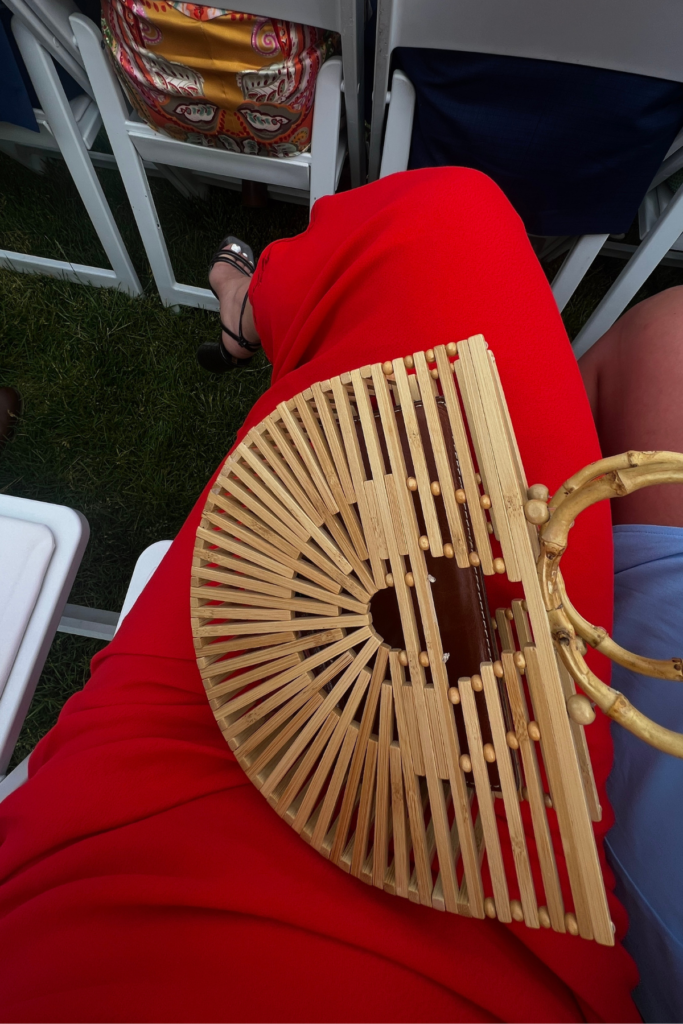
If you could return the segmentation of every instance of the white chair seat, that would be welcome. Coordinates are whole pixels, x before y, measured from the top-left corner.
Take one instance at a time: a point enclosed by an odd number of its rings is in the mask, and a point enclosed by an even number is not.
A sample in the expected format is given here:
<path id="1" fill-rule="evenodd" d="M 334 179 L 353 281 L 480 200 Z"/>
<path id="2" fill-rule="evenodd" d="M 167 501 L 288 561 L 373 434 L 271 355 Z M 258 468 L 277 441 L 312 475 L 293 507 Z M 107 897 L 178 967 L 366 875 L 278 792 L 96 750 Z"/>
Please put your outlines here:
<path id="1" fill-rule="evenodd" d="M 5 686 L 41 590 L 43 583 L 55 546 L 54 536 L 46 525 L 0 515 L 0 566 L 2 570 L 2 587 L 0 591 L 0 694 Z"/>
<path id="2" fill-rule="evenodd" d="M 117 613 L 65 604 L 63 608 L 65 613 L 56 625 L 56 630 L 94 638 L 111 640 L 139 597 L 172 544 L 172 540 L 162 540 L 149 545 L 138 558 L 128 586 L 121 612 Z M 37 672 L 32 673 L 33 685 L 27 687 L 20 702 L 4 704 L 0 696 L 0 726 L 7 725 L 11 717 L 12 729 L 4 728 L 9 737 L 4 748 L 3 759 L 0 763 L 0 802 L 27 781 L 29 755 L 8 775 L 3 779 L 2 774 L 9 760 L 22 724 L 27 713 L 42 663 L 41 661 Z M 52 510 L 61 508 L 36 502 L 30 502 L 22 507 L 24 515 L 33 513 L 51 519 Z M 5 568 L 2 558 L 2 530 L 3 518 L 0 514 L 0 572 Z M 2 606 L 0 606 L 0 658 L 2 654 L 2 631 L 3 627 Z M 45 651 L 46 655 L 55 631 L 45 633 L 49 642 Z M 22 526 L 29 527 L 34 524 L 23 520 Z M 54 547 L 54 539 L 52 532 L 48 531 Z M 0 509 L 4 496 L 0 495 Z M 42 578 L 44 580 L 47 570 L 47 565 Z M 36 579 L 40 572 L 33 572 Z M 61 528 L 57 533 L 61 540 Z M 54 617 L 50 623 L 50 629 L 54 623 Z M 28 627 L 24 622 L 24 633 Z M 15 502 L 23 499 L 10 499 Z M 38 506 L 37 510 L 29 506 Z"/>
<path id="3" fill-rule="evenodd" d="M 13 581 L 11 595 L 6 591 L 2 598 L 3 603 L 10 597 L 10 608 L 0 607 L 0 680 L 5 673 L 5 684 L 0 695 L 0 775 L 5 772 L 64 608 L 89 537 L 89 527 L 86 519 L 78 512 L 67 507 L 0 494 L 0 577 L 5 585 L 7 580 Z"/>

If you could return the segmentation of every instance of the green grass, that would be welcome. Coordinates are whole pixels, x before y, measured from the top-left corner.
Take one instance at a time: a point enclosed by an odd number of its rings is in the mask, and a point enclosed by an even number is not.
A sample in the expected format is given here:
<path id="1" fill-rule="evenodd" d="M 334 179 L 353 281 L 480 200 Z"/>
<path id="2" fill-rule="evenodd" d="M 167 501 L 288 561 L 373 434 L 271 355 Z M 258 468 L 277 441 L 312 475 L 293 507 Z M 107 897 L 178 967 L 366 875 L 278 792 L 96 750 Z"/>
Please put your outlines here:
<path id="1" fill-rule="evenodd" d="M 268 385 L 271 371 L 261 355 L 247 369 L 217 379 L 199 368 L 194 355 L 200 342 L 217 338 L 217 315 L 184 307 L 178 315 L 160 305 L 118 175 L 106 171 L 101 177 L 147 294 L 135 300 L 109 289 L 95 289 L 48 278 L 0 271 L 0 385 L 14 385 L 22 395 L 25 410 L 13 441 L 0 453 L 0 491 L 74 507 L 86 514 L 92 535 L 70 599 L 73 603 L 113 610 L 119 609 L 137 556 L 153 540 L 174 537 L 212 471 L 227 451 L 250 408 Z M 54 161 L 43 179 L 0 156 L 0 247 L 107 266 L 105 258 L 63 164 Z M 186 283 L 205 285 L 207 263 L 221 236 L 231 232 L 250 241 L 257 254 L 270 240 L 300 232 L 307 224 L 307 208 L 275 202 L 265 210 L 244 209 L 239 194 L 213 188 L 206 203 L 185 200 L 170 186 L 156 178 L 152 186 L 178 278 Z M 59 633 L 53 645 L 13 761 L 20 761 L 54 722 L 63 703 L 87 678 L 89 661 L 102 643 Z"/>
<path id="2" fill-rule="evenodd" d="M 0 271 L 0 385 L 14 385 L 22 394 L 25 410 L 13 441 L 0 454 L 0 491 L 76 507 L 90 520 L 91 538 L 71 596 L 73 603 L 114 610 L 120 608 L 136 558 L 150 542 L 175 535 L 213 469 L 226 453 L 249 409 L 269 384 L 269 367 L 261 355 L 242 372 L 217 379 L 199 370 L 194 353 L 200 342 L 217 337 L 217 316 L 185 307 L 176 315 L 158 300 L 121 181 L 114 172 L 103 172 L 100 178 L 147 293 L 140 299 L 51 279 Z M 63 163 L 51 161 L 47 176 L 39 177 L 0 155 L 0 248 L 106 266 L 106 260 Z M 208 260 L 219 239 L 230 232 L 247 240 L 257 255 L 271 240 L 296 234 L 307 226 L 306 208 L 277 202 L 263 210 L 243 209 L 239 194 L 212 188 L 206 201 L 184 200 L 167 182 L 152 179 L 153 192 L 177 276 L 186 284 L 205 285 Z M 58 633 L 53 645 L 12 762 L 19 762 L 52 725 L 67 698 L 87 681 L 89 661 L 102 643 Z M 616 260 L 598 259 L 568 307 L 565 320 L 573 337 L 624 264 Z M 654 273 L 637 299 L 683 281 L 683 270 L 662 268 Z"/>

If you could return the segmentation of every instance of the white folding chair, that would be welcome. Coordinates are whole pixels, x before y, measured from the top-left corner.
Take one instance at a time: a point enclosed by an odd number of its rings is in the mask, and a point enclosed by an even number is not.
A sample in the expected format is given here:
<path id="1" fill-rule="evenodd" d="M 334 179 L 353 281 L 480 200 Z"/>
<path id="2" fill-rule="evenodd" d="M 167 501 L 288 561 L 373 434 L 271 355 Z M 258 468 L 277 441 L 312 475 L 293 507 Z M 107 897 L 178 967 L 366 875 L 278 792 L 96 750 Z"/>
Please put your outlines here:
<path id="1" fill-rule="evenodd" d="M 0 777 L 4 774 L 29 706 L 89 538 L 89 526 L 84 516 L 68 507 L 0 494 L 0 550 L 4 567 L 0 565 L 6 601 L 0 621 Z M 24 556 L 17 565 L 17 551 Z"/>
<path id="2" fill-rule="evenodd" d="M 254 180 L 278 187 L 293 196 L 307 196 L 311 205 L 321 196 L 335 192 L 346 153 L 346 133 L 342 128 L 342 89 L 346 89 L 346 117 L 351 147 L 353 179 L 360 181 L 364 154 L 362 110 L 362 60 L 363 0 L 239 0 L 240 11 L 313 25 L 341 33 L 344 58 L 330 58 L 320 69 L 316 86 L 311 151 L 284 159 L 232 152 L 176 140 L 129 116 L 124 94 L 102 42 L 100 30 L 84 15 L 73 15 L 70 20 L 144 244 L 162 302 L 171 306 L 184 304 L 218 311 L 218 302 L 209 290 L 181 284 L 176 280 L 145 172 L 144 160 L 190 171 L 217 182 L 227 178 Z"/>
<path id="3" fill-rule="evenodd" d="M 171 545 L 169 540 L 155 542 L 143 551 L 136 563 L 120 613 L 67 604 L 66 601 L 88 540 L 89 528 L 84 517 L 73 510 L 40 502 L 0 495 L 0 552 L 2 533 L 2 516 L 22 519 L 31 524 L 43 524 L 50 529 L 55 540 L 55 550 L 11 673 L 0 699 L 0 802 L 28 779 L 28 756 L 7 776 L 3 777 L 27 713 L 55 632 L 63 632 L 110 641 L 137 600 Z"/>
<path id="4" fill-rule="evenodd" d="M 44 170 L 43 155 L 62 154 L 113 270 L 88 266 L 0 249 L 0 267 L 61 277 L 81 283 L 119 288 L 131 295 L 139 295 L 143 291 L 88 154 L 102 122 L 69 27 L 68 16 L 78 10 L 72 0 L 6 0 L 13 13 L 12 30 L 42 108 L 34 112 L 40 129 L 39 133 L 4 122 L 0 123 L 0 150 L 37 172 Z M 68 102 L 54 62 L 60 64 L 83 89 L 84 94 Z"/>
<path id="5" fill-rule="evenodd" d="M 388 92 L 391 54 L 398 46 L 455 50 L 541 59 L 634 73 L 677 82 L 683 82 L 683 6 L 676 0 L 574 0 L 572 4 L 549 3 L 545 0 L 419 0 L 378 0 L 377 40 L 369 162 L 369 181 L 407 168 L 415 99 L 413 87 L 403 72 L 395 72 Z M 631 260 L 576 339 L 573 347 L 578 358 L 616 319 L 631 298 L 683 229 L 683 202 L 677 195 L 667 212 Z M 605 234 L 582 235 L 573 244 L 551 286 L 558 306 L 562 310 L 609 237 Z M 676 201 L 681 212 L 675 218 Z"/>

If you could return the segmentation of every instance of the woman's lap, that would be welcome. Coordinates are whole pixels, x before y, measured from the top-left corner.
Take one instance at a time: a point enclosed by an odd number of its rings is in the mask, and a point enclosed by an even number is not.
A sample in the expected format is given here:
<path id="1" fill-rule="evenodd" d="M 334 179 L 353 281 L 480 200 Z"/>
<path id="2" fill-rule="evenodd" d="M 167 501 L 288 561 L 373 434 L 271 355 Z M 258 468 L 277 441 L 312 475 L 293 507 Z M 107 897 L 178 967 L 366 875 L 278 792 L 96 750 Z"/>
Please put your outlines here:
<path id="1" fill-rule="evenodd" d="M 244 777 L 214 723 L 195 665 L 189 614 L 189 569 L 202 496 L 163 562 L 114 640 L 94 661 L 91 681 L 65 708 L 58 724 L 31 757 L 31 780 L 0 807 L 3 846 L 0 855 L 5 1017 L 16 1019 L 198 1019 L 399 1019 L 520 1020 L 635 1019 L 628 992 L 637 979 L 621 947 L 609 950 L 556 934 L 444 915 L 386 896 L 345 875 L 313 852 L 276 816 Z M 336 373 L 481 331 L 495 351 L 529 477 L 552 486 L 600 454 L 580 379 L 550 292 L 516 217 L 494 185 L 472 171 L 418 171 L 318 203 L 306 234 L 271 246 L 261 263 L 250 294 L 267 353 L 275 358 L 274 387 L 256 405 L 243 429 L 259 421 L 282 399 Z M 574 529 L 566 574 L 572 595 L 587 616 L 609 627 L 611 619 L 611 553 L 608 515 L 599 510 Z M 612 756 L 608 728 L 598 723 L 589 732 L 599 784 L 603 786 Z M 578 564 L 591 553 L 593 577 L 582 583 Z M 510 596 L 500 583 L 494 601 Z"/>

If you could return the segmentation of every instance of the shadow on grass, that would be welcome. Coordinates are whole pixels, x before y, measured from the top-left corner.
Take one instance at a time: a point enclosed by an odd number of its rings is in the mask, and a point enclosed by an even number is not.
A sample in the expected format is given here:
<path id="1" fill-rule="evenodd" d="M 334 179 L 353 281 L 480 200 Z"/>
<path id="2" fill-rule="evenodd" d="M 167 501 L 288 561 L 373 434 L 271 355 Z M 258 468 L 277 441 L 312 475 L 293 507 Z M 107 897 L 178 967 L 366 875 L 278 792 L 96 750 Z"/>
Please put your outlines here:
<path id="1" fill-rule="evenodd" d="M 0 385 L 16 386 L 23 398 L 23 414 L 13 440 L 0 455 L 0 491 L 78 508 L 90 522 L 91 538 L 70 598 L 73 603 L 113 610 L 120 608 L 136 559 L 148 543 L 175 536 L 210 475 L 224 457 L 251 407 L 270 383 L 270 367 L 262 354 L 246 369 L 217 378 L 206 373 L 196 364 L 195 351 L 201 342 L 218 338 L 217 315 L 185 306 L 178 314 L 160 305 L 120 180 L 112 171 L 100 176 L 147 294 L 135 300 L 110 289 L 95 289 L 50 278 L 0 271 Z M 46 176 L 37 176 L 0 155 L 0 247 L 104 266 L 108 265 L 63 163 L 50 161 Z M 153 191 L 178 277 L 186 283 L 205 286 L 207 262 L 221 237 L 230 232 L 248 240 L 258 253 L 272 240 L 300 232 L 307 224 L 307 208 L 276 203 L 263 210 L 244 209 L 238 194 L 213 188 L 206 203 L 184 200 L 167 182 L 153 181 Z M 67 697 L 85 684 L 90 657 L 103 646 L 100 642 L 57 634 L 12 763 L 20 761 L 51 726 Z"/>

